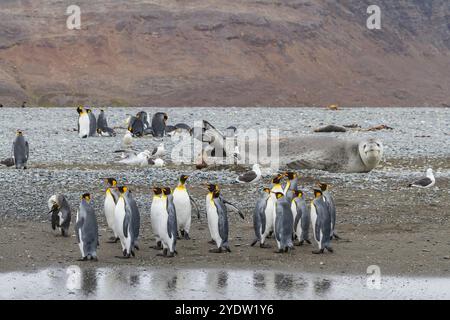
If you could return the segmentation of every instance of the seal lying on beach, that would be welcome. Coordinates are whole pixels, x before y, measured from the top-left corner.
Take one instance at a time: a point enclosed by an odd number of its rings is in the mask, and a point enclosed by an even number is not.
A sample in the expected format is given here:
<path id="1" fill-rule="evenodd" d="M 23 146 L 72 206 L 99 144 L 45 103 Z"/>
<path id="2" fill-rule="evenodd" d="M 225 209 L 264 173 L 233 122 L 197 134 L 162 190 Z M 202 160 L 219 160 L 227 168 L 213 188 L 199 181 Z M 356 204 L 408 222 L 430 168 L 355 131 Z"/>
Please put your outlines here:
<path id="1" fill-rule="evenodd" d="M 279 153 L 283 162 L 290 168 L 298 170 L 305 169 L 316 169 L 334 172 L 345 172 L 350 173 L 369 172 L 375 168 L 381 161 L 383 154 L 383 144 L 379 140 L 371 138 L 364 138 L 360 140 L 346 140 L 330 137 L 310 137 L 306 136 L 304 137 L 281 139 L 279 147 Z"/>

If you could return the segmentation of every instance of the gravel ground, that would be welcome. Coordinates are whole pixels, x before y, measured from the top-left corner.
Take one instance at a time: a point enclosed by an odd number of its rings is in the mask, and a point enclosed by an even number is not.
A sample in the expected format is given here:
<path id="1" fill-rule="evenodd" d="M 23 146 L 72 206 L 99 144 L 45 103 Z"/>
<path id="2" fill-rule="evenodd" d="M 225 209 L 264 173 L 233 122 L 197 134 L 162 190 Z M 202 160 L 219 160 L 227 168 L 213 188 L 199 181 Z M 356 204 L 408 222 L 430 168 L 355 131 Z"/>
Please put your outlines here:
<path id="1" fill-rule="evenodd" d="M 194 108 L 164 109 L 144 108 L 150 113 L 166 111 L 171 125 L 182 121 L 192 126 L 193 121 L 205 119 L 222 130 L 231 125 L 238 127 L 278 128 L 282 136 L 311 135 L 314 128 L 328 124 L 346 125 L 356 123 L 364 128 L 385 124 L 395 129 L 372 132 L 351 131 L 344 133 L 319 133 L 325 135 L 352 138 L 367 136 L 380 138 L 385 146 L 385 159 L 380 167 L 368 174 L 341 174 L 310 170 L 300 172 L 300 185 L 308 189 L 318 179 L 333 183 L 338 210 L 338 229 L 349 242 L 336 243 L 336 254 L 326 256 L 329 262 L 325 267 L 309 254 L 310 248 L 296 251 L 293 256 L 301 255 L 300 265 L 312 272 L 321 271 L 330 273 L 344 271 L 365 272 L 365 268 L 377 260 L 383 262 L 388 273 L 436 275 L 448 274 L 450 249 L 449 229 L 450 201 L 449 185 L 450 175 L 450 150 L 448 143 L 450 131 L 450 109 L 413 109 L 345 109 L 341 110 L 281 108 L 224 109 Z M 209 267 L 226 263 L 235 266 L 250 267 L 256 263 L 259 267 L 278 268 L 297 268 L 290 255 L 281 257 L 268 250 L 247 247 L 253 236 L 251 216 L 255 201 L 255 190 L 268 184 L 269 176 L 253 186 L 234 184 L 235 176 L 243 170 L 243 166 L 214 167 L 199 171 L 191 165 L 176 166 L 169 164 L 166 168 L 132 167 L 115 164 L 118 155 L 112 152 L 121 148 L 126 114 L 133 114 L 141 109 L 106 109 L 110 126 L 117 127 L 118 137 L 79 139 L 76 132 L 77 115 L 74 109 L 50 109 L 40 108 L 16 109 L 2 108 L 0 112 L 0 158 L 9 157 L 15 129 L 23 129 L 30 144 L 29 170 L 22 171 L 0 166 L 0 182 L 2 186 L 2 205 L 0 209 L 0 222 L 3 229 L 0 238 L 0 271 L 33 268 L 72 263 L 79 255 L 73 239 L 55 238 L 47 220 L 47 199 L 56 192 L 65 193 L 75 213 L 81 193 L 92 192 L 103 237 L 107 236 L 102 213 L 103 187 L 101 177 L 116 177 L 129 184 L 137 201 L 142 215 L 149 215 L 151 202 L 150 185 L 174 185 L 181 173 L 190 174 L 190 190 L 202 209 L 206 192 L 201 185 L 208 181 L 218 182 L 222 186 L 225 197 L 242 208 L 246 216 L 245 222 L 230 212 L 232 245 L 239 244 L 231 255 L 224 255 L 215 259 L 207 251 L 208 230 L 205 218 L 195 222 L 192 232 L 196 240 L 192 244 L 180 241 L 180 257 L 169 262 L 152 259 L 154 253 L 145 248 L 140 258 L 127 263 L 177 266 L 180 259 L 184 265 Z M 409 180 L 422 176 L 428 166 L 434 167 L 437 179 L 436 187 L 426 192 L 405 188 Z M 101 264 L 116 264 L 117 247 L 104 245 L 100 248 Z M 134 145 L 138 150 L 151 149 L 162 141 L 149 137 L 134 140 Z M 150 225 L 145 217 L 142 240 L 146 246 L 151 244 Z M 169 153 L 173 144 L 169 138 L 163 138 Z M 27 251 L 32 251 L 33 260 L 29 261 Z"/>

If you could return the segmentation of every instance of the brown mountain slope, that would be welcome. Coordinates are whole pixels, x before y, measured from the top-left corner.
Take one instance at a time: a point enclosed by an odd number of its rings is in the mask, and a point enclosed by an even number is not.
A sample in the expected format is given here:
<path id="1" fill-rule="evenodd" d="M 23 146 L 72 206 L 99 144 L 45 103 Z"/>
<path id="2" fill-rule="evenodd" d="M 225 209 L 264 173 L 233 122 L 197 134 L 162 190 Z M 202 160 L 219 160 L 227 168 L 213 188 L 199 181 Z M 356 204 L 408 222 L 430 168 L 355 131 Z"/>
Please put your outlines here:
<path id="1" fill-rule="evenodd" d="M 278 106 L 339 104 L 353 106 L 438 106 L 450 104 L 450 2 L 446 0 L 376 0 L 382 11 L 382 29 L 374 31 L 366 29 L 367 7 L 374 1 L 362 0 L 310 0 L 186 0 L 96 1 L 80 0 L 82 30 L 66 29 L 66 8 L 74 1 L 42 0 L 1 0 L 0 5 L 0 103 L 17 105 L 26 100 L 35 105 L 71 105 L 81 103 L 104 105 L 219 106 Z"/>

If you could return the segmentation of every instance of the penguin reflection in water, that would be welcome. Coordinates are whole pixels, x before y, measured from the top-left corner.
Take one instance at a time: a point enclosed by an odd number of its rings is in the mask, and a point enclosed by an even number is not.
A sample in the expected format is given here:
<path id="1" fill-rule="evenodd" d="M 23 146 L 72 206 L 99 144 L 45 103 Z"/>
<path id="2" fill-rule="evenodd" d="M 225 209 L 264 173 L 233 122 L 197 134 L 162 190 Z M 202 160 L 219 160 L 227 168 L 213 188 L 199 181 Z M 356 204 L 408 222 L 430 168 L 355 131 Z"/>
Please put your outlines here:
<path id="1" fill-rule="evenodd" d="M 220 253 L 224 251 L 231 252 L 228 241 L 229 228 L 228 223 L 228 217 L 226 204 L 232 206 L 243 220 L 245 216 L 232 204 L 226 200 L 220 195 L 220 191 L 217 185 L 213 184 L 208 184 L 208 190 L 209 192 L 206 197 L 206 209 L 209 228 L 212 240 L 209 243 L 217 245 L 217 249 L 211 249 L 210 252 L 216 253 Z"/>
<path id="2" fill-rule="evenodd" d="M 61 194 L 57 194 L 52 196 L 48 201 L 48 206 L 52 215 L 51 217 L 52 229 L 56 230 L 57 227 L 61 233 L 62 237 L 67 237 L 70 225 L 71 219 L 71 210 L 68 202 L 65 196 Z"/>
<path id="3" fill-rule="evenodd" d="M 140 214 L 136 203 L 131 193 L 126 186 L 120 186 L 119 188 L 120 195 L 115 208 L 115 227 L 121 242 L 123 253 L 123 257 L 118 258 L 130 258 L 131 255 L 135 256 L 134 249 L 139 250 L 137 240 L 139 236 L 140 222 Z"/>
<path id="4" fill-rule="evenodd" d="M 314 193 L 315 199 L 311 203 L 311 220 L 314 238 L 318 245 L 318 250 L 312 252 L 315 254 L 319 254 L 324 253 L 324 249 L 330 252 L 334 252 L 330 245 L 331 223 L 331 216 L 329 210 L 322 193 L 321 189 L 314 189 Z"/>
<path id="5" fill-rule="evenodd" d="M 78 261 L 83 261 L 92 260 L 97 261 L 98 234 L 98 228 L 97 221 L 94 209 L 91 203 L 91 197 L 89 193 L 86 193 L 82 195 L 79 209 L 77 213 L 77 219 L 75 229 L 77 239 L 81 253 L 82 258 Z"/>

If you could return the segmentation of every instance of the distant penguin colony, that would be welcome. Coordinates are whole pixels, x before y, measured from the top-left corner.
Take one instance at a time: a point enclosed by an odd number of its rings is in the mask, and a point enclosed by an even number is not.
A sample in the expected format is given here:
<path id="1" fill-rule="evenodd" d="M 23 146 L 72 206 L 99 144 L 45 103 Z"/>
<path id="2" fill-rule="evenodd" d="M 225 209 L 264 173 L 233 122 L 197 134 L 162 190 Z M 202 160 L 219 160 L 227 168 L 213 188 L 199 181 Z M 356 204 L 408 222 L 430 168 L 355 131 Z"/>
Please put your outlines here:
<path id="1" fill-rule="evenodd" d="M 299 185 L 300 180 L 298 172 L 290 171 L 277 173 L 270 179 L 271 185 L 263 185 L 262 189 L 256 186 L 264 180 L 259 163 L 254 163 L 251 169 L 233 178 L 237 183 L 253 188 L 256 202 L 253 211 L 253 229 L 255 236 L 250 245 L 255 246 L 258 242 L 261 249 L 274 248 L 277 253 L 289 253 L 297 246 L 310 245 L 315 242 L 314 254 L 333 253 L 331 241 L 340 239 L 336 231 L 337 219 L 337 210 L 331 184 L 320 182 L 312 189 L 314 197 L 308 196 L 308 191 Z M 149 214 L 151 228 L 143 228 L 139 206 L 129 185 L 119 185 L 117 179 L 110 177 L 104 178 L 102 217 L 107 224 L 108 242 L 117 245 L 118 258 L 128 259 L 136 256 L 141 232 L 149 232 L 154 238 L 154 248 L 160 257 L 171 258 L 178 256 L 177 241 L 196 243 L 191 239 L 193 226 L 192 213 L 201 221 L 200 209 L 191 194 L 191 187 L 187 183 L 189 176 L 182 173 L 173 186 L 152 186 L 147 196 L 151 204 Z M 129 165 L 162 167 L 166 165 L 164 158 L 166 154 L 164 139 L 167 135 L 185 134 L 201 141 L 205 147 L 201 150 L 201 161 L 196 166 L 199 170 L 207 167 L 206 158 L 216 156 L 225 157 L 224 137 L 236 137 L 237 128 L 230 126 L 224 135 L 205 120 L 201 128 L 192 128 L 182 122 L 173 126 L 167 125 L 168 115 L 164 112 L 157 112 L 151 117 L 146 111 L 142 111 L 128 117 L 122 142 L 123 150 L 114 151 L 123 155 L 116 163 Z M 48 198 L 49 219 L 56 236 L 69 237 L 72 224 L 81 255 L 80 261 L 98 260 L 99 229 L 91 193 L 83 193 L 76 214 L 76 222 L 72 223 L 72 212 L 66 194 L 58 193 Z M 204 213 L 205 212 L 210 239 L 208 243 L 215 246 L 208 251 L 214 253 L 231 252 L 230 233 L 233 223 L 228 214 L 230 209 L 244 219 L 244 215 L 237 206 L 225 199 L 222 191 L 217 183 L 207 182 Z M 108 126 L 106 111 L 101 109 L 96 119 L 93 108 L 79 106 L 77 110 L 78 116 L 77 130 L 80 141 L 93 137 L 116 137 L 116 131 Z M 22 130 L 17 130 L 12 146 L 12 156 L 0 163 L 18 169 L 27 169 L 30 152 L 29 144 Z M 158 138 L 152 148 L 140 152 L 133 149 L 133 140 L 148 135 Z M 425 177 L 409 184 L 409 187 L 430 189 L 437 183 L 431 167 Z M 235 148 L 233 157 L 240 157 L 239 148 Z M 361 145 L 360 149 L 366 153 L 373 149 L 367 150 L 367 145 Z M 296 165 L 287 167 L 297 169 Z"/>

